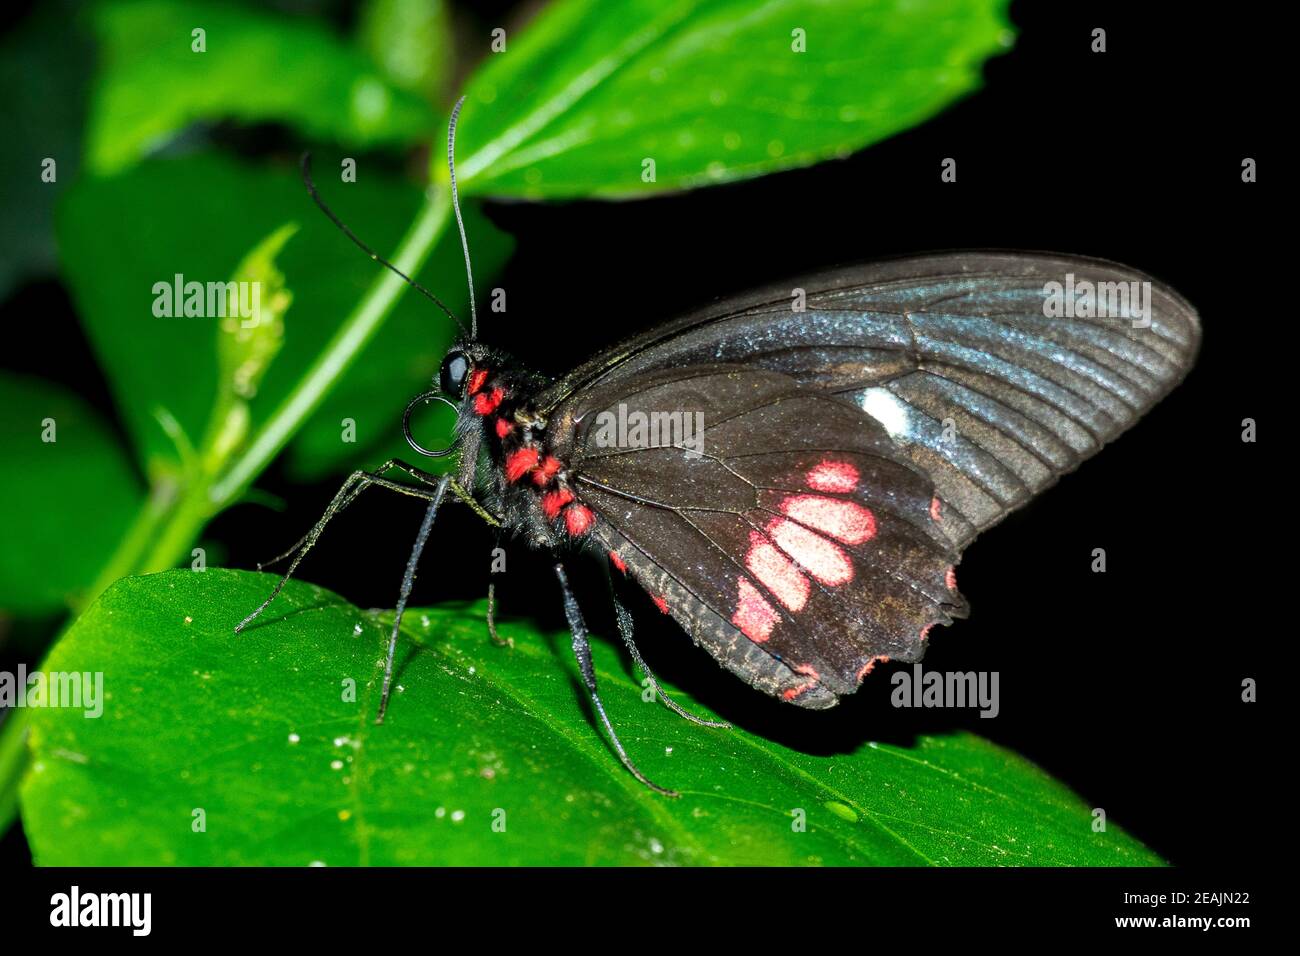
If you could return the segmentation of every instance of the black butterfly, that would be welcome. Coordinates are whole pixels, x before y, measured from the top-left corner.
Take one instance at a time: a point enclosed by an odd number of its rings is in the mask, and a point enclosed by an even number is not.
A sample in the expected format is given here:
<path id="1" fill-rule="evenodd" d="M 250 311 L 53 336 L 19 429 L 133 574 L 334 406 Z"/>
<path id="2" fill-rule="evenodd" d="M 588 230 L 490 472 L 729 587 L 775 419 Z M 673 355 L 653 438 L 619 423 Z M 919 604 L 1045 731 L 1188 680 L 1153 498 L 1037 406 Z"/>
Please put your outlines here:
<path id="1" fill-rule="evenodd" d="M 1130 426 L 1186 374 L 1198 348 L 1196 311 L 1177 294 L 1133 269 L 1103 261 L 1055 254 L 979 251 L 919 256 L 829 272 L 720 303 L 651 330 L 597 356 L 559 380 L 548 380 L 477 340 L 476 324 L 442 361 L 438 386 L 409 404 L 403 430 L 415 450 L 434 457 L 460 451 L 456 477 L 432 475 L 397 460 L 351 476 L 316 526 L 293 550 L 287 579 L 330 518 L 372 484 L 429 500 L 404 579 L 388 650 L 379 719 L 387 706 L 399 623 L 435 515 L 448 490 L 490 522 L 553 555 L 578 664 L 594 707 L 624 765 L 655 790 L 626 754 L 598 696 L 585 624 L 562 563 L 576 551 L 594 554 L 637 583 L 723 666 L 757 689 L 801 707 L 825 709 L 855 690 L 878 660 L 920 660 L 932 625 L 967 615 L 953 571 L 968 543 Z M 429 452 L 412 438 L 408 419 L 416 405 L 436 398 L 457 408 L 457 438 L 452 448 Z M 619 631 L 639 666 L 630 613 L 614 598 Z M 717 727 L 682 710 L 654 685 L 664 703 L 690 719 Z M 458 104 L 448 133 L 451 160 Z M 392 471 L 402 471 L 414 485 L 391 480 Z"/>

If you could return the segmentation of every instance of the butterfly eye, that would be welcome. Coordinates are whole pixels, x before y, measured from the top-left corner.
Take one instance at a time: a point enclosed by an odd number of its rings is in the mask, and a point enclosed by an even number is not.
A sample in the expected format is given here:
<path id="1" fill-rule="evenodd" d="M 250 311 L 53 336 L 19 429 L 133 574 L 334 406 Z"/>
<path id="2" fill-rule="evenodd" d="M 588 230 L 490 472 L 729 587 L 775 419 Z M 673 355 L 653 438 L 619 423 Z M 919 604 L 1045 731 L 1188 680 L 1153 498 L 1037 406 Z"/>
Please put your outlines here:
<path id="1" fill-rule="evenodd" d="M 463 393 L 470 366 L 469 360 L 465 353 L 458 351 L 451 351 L 445 357 L 442 363 L 439 375 L 439 384 L 443 393 L 451 396 L 460 397 Z"/>

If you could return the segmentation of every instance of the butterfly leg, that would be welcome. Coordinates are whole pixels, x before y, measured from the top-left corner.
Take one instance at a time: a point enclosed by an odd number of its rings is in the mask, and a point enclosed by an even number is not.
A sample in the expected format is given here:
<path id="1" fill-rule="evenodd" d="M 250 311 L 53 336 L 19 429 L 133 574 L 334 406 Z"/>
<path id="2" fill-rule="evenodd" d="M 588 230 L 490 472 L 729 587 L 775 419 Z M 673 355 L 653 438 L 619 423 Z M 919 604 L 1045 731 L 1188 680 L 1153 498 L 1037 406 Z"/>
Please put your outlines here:
<path id="1" fill-rule="evenodd" d="M 674 701 L 664 690 L 640 654 L 633 640 L 634 621 L 631 614 L 616 594 L 615 582 L 610 578 L 610 594 L 614 607 L 619 632 L 635 664 L 644 674 L 650 685 L 662 703 L 669 709 L 680 716 L 699 725 L 713 728 L 730 729 L 731 725 L 726 722 L 709 720 L 690 713 Z"/>
<path id="2" fill-rule="evenodd" d="M 569 584 L 563 565 L 557 562 L 555 570 L 562 589 L 565 613 L 571 631 L 573 651 L 593 707 L 601 721 L 622 763 L 640 782 L 663 795 L 675 797 L 680 794 L 655 784 L 642 774 L 628 756 L 609 719 L 599 697 L 586 626 L 578 604 Z"/>
<path id="3" fill-rule="evenodd" d="M 384 478 L 382 473 L 397 462 L 389 462 L 374 472 L 356 471 L 346 480 L 322 516 L 304 538 L 284 554 L 269 562 L 259 565 L 259 569 L 293 555 L 292 562 L 267 599 L 237 625 L 234 630 L 239 633 L 268 607 L 278 595 L 306 555 L 314 545 L 330 520 L 353 501 L 359 493 L 372 485 L 382 487 L 425 500 L 433 500 L 434 496 L 441 497 L 441 493 L 434 489 L 409 486 Z"/>
<path id="4" fill-rule="evenodd" d="M 437 486 L 437 477 L 426 473 L 397 459 L 390 459 L 370 472 L 357 471 L 352 474 L 342 488 L 331 505 L 332 511 L 327 510 L 327 515 L 336 515 L 350 505 L 370 482 L 364 482 L 356 486 L 362 478 L 383 476 L 388 471 L 397 469 L 431 487 Z M 259 562 L 256 567 L 260 571 L 291 557 L 312 540 L 314 544 L 313 533 L 319 533 L 315 527 L 283 553 L 266 561 Z"/>
<path id="5" fill-rule="evenodd" d="M 492 641 L 497 647 L 513 647 L 513 638 L 503 638 L 498 634 L 495 624 L 495 582 L 490 582 L 488 587 L 486 621 L 489 634 Z"/>
<path id="6" fill-rule="evenodd" d="M 502 638 L 497 631 L 495 621 L 495 581 L 493 577 L 497 572 L 497 553 L 501 548 L 501 536 L 498 530 L 493 555 L 493 560 L 489 575 L 489 584 L 487 598 L 486 625 L 492 642 L 499 647 L 514 647 L 513 638 Z M 505 571 L 504 564 L 500 570 Z M 500 555 L 504 555 L 503 550 Z"/>
<path id="7" fill-rule="evenodd" d="M 383 722 L 389 700 L 391 690 L 395 650 L 399 634 L 401 621 L 413 584 L 418 563 L 427 541 L 440 504 L 451 480 L 450 476 L 445 476 L 438 484 L 427 508 L 415 541 L 404 575 L 398 601 L 395 610 L 393 625 L 386 655 L 384 676 L 379 707 L 375 722 L 379 725 Z"/>

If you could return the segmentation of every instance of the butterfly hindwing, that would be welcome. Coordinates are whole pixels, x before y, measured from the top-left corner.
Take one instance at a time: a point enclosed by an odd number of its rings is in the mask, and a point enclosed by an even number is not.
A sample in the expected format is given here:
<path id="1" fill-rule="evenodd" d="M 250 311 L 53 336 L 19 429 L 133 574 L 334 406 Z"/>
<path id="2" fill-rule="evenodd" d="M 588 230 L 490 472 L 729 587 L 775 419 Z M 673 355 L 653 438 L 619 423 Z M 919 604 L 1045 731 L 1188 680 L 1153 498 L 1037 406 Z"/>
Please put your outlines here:
<path id="1" fill-rule="evenodd" d="M 957 555 L 936 523 L 932 484 L 898 450 L 883 429 L 854 405 L 775 372 L 736 366 L 699 366 L 651 373 L 580 393 L 560 408 L 548 431 L 570 439 L 550 449 L 566 461 L 577 495 L 600 517 L 593 533 L 604 548 L 718 660 L 758 688 L 808 707 L 831 706 L 840 694 L 851 693 L 877 658 L 917 659 L 930 626 L 965 612 L 950 572 Z M 661 433 L 648 444 L 610 442 L 604 425 L 639 413 L 670 412 L 692 416 L 702 427 L 696 442 Z"/>

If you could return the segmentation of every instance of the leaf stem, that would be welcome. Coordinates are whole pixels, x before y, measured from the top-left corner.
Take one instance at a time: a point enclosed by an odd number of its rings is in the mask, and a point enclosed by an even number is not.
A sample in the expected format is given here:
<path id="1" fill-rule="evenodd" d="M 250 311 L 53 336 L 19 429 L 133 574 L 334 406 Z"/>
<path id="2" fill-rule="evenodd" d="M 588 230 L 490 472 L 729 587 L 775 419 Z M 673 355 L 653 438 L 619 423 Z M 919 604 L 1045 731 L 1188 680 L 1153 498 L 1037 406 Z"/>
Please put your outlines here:
<path id="1" fill-rule="evenodd" d="M 169 475 L 155 478 L 151 489 L 126 534 L 119 543 L 115 552 L 102 569 L 93 585 L 77 598 L 72 609 L 78 615 L 96 597 L 119 578 L 135 573 L 142 567 L 143 557 L 175 511 L 179 497 L 179 490 L 175 476 Z"/>
<path id="2" fill-rule="evenodd" d="M 236 461 L 209 490 L 212 514 L 220 510 L 242 493 L 290 439 L 377 331 L 406 288 L 405 282 L 386 270 L 379 275 L 303 378 L 256 434 Z M 432 184 L 427 190 L 424 203 L 393 258 L 394 266 L 411 276 L 417 273 L 429 256 L 448 224 L 450 209 L 449 192 Z"/>
<path id="3" fill-rule="evenodd" d="M 27 734 L 29 709 L 11 708 L 0 727 L 0 834 L 5 833 L 18 811 L 18 784 L 28 764 Z"/>

